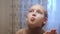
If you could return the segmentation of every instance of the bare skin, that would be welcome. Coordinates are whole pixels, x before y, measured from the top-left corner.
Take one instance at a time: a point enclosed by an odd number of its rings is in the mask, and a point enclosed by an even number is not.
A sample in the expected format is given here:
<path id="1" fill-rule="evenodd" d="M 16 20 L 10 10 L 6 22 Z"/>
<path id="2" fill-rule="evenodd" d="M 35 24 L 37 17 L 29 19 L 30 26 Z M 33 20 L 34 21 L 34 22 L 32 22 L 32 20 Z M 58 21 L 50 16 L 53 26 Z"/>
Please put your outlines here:
<path id="1" fill-rule="evenodd" d="M 45 23 L 46 25 L 47 19 L 47 17 L 45 17 L 45 12 L 43 7 L 38 4 L 36 5 L 35 5 L 30 8 L 27 16 L 26 19 L 28 25 L 28 29 L 23 30 L 19 30 L 16 34 L 49 34 L 42 29 L 42 28 Z M 52 34 L 52 32 L 48 32 L 51 34 Z M 53 34 L 57 34 L 55 33 L 53 32 Z M 55 31 L 54 29 L 53 31 Z"/>

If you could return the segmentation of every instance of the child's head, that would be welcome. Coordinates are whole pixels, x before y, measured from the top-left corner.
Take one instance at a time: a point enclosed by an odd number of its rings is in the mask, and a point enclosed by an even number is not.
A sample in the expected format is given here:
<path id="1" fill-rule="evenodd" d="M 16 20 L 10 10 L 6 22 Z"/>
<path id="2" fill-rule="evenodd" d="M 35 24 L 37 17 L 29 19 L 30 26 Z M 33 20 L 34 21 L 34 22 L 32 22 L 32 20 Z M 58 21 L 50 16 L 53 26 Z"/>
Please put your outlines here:
<path id="1" fill-rule="evenodd" d="M 38 27 L 43 27 L 43 26 L 47 21 L 47 12 L 41 5 L 37 4 L 35 5 L 34 5 L 30 8 L 26 19 L 29 27 L 33 28 Z"/>

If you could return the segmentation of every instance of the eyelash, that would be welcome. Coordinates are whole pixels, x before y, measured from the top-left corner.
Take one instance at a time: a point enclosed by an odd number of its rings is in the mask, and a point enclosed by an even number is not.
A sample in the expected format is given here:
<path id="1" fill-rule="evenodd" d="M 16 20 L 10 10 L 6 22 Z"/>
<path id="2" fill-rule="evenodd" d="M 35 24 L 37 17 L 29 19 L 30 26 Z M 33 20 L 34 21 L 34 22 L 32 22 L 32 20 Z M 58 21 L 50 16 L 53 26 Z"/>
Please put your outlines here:
<path id="1" fill-rule="evenodd" d="M 33 11 L 28 11 L 31 12 Z"/>
<path id="2" fill-rule="evenodd" d="M 37 12 L 41 14 L 43 13 L 38 10 L 37 11 Z"/>
<path id="3" fill-rule="evenodd" d="M 31 10 L 28 12 L 33 12 L 35 10 Z"/>
<path id="4" fill-rule="evenodd" d="M 43 13 L 39 11 L 41 10 L 37 10 L 37 13 L 41 14 Z M 35 10 L 31 10 L 28 12 L 33 12 Z"/>

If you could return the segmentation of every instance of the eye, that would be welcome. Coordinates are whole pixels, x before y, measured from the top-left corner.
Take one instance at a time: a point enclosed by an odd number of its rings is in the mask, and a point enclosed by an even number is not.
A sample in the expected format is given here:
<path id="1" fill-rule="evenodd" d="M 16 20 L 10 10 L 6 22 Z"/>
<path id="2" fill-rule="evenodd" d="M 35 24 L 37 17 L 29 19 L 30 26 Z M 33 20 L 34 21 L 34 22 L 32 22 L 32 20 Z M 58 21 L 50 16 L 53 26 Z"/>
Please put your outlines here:
<path id="1" fill-rule="evenodd" d="M 41 14 L 43 13 L 39 10 L 36 11 Z"/>
<path id="2" fill-rule="evenodd" d="M 29 12 L 33 12 L 35 10 L 31 9 L 33 10 L 29 10 Z"/>

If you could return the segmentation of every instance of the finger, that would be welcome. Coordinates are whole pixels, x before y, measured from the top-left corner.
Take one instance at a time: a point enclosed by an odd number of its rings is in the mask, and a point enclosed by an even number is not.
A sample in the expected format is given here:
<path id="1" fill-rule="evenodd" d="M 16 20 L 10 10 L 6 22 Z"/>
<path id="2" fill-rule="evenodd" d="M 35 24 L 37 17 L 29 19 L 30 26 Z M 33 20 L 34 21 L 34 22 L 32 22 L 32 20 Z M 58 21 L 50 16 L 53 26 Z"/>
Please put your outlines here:
<path id="1" fill-rule="evenodd" d="M 51 32 L 51 34 L 57 34 L 56 29 L 52 29 Z"/>
<path id="2" fill-rule="evenodd" d="M 46 32 L 43 34 L 50 34 L 50 32 Z"/>

